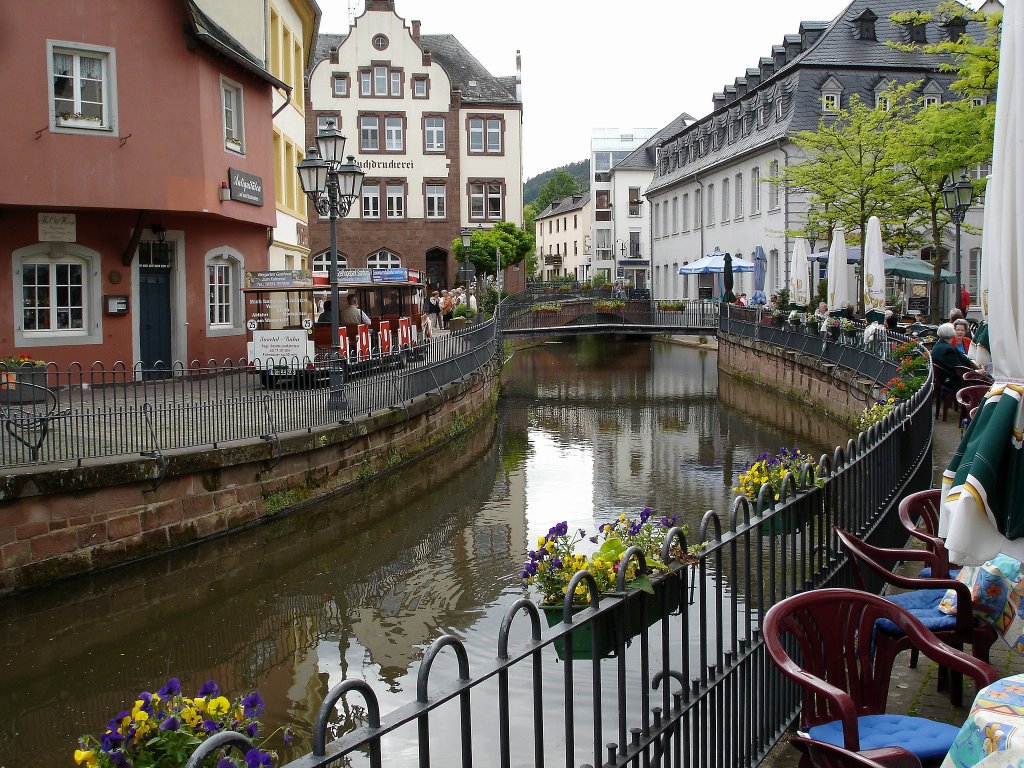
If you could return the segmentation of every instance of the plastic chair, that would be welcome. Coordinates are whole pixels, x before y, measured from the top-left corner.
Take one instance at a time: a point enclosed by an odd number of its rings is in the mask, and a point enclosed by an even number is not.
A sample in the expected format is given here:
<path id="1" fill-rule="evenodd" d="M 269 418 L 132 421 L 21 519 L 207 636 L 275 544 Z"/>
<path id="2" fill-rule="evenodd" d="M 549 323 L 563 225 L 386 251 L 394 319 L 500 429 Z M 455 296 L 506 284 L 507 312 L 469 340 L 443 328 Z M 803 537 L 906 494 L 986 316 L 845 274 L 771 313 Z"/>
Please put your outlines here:
<path id="1" fill-rule="evenodd" d="M 952 616 L 937 609 L 949 588 L 956 592 L 958 606 L 971 605 L 971 592 L 969 586 L 952 578 L 924 578 L 903 576 L 894 572 L 893 568 L 903 561 L 923 561 L 932 567 L 934 573 L 941 567 L 939 557 L 926 550 L 881 548 L 866 543 L 837 527 L 833 528 L 853 562 L 855 581 L 859 590 L 866 590 L 864 573 L 871 570 L 886 583 L 909 591 L 887 594 L 884 599 L 911 613 L 943 642 L 958 649 L 970 643 L 975 659 L 988 663 L 990 649 L 996 638 L 996 633 L 992 627 L 979 621 L 971 611 L 959 611 Z M 881 622 L 879 626 L 878 645 L 895 645 L 894 655 L 914 645 L 895 623 Z M 962 679 L 957 673 L 947 677 L 940 668 L 939 683 L 940 691 L 948 684 L 951 703 L 957 706 L 962 705 Z"/>
<path id="2" fill-rule="evenodd" d="M 977 369 L 964 370 L 961 377 L 964 382 L 979 383 L 990 385 L 995 382 L 991 374 L 983 370 Z"/>
<path id="3" fill-rule="evenodd" d="M 907 495 L 900 503 L 898 509 L 899 520 L 910 535 L 923 543 L 926 550 L 936 556 L 938 562 L 935 567 L 927 566 L 917 574 L 922 578 L 954 578 L 959 571 L 955 567 L 951 569 L 948 552 L 943 539 L 938 536 L 939 509 L 941 502 L 941 491 L 937 489 L 930 489 Z"/>
<path id="4" fill-rule="evenodd" d="M 972 409 L 979 406 L 990 389 L 989 385 L 985 384 L 977 384 L 963 387 L 956 392 L 956 399 L 961 408 L 962 412 L 967 413 Z"/>
<path id="5" fill-rule="evenodd" d="M 882 633 L 875 628 L 879 621 L 889 621 L 915 647 L 931 659 L 974 679 L 979 688 L 996 680 L 1000 676 L 993 667 L 944 644 L 915 617 L 890 601 L 863 591 L 843 589 L 817 589 L 788 597 L 770 608 L 762 623 L 765 647 L 773 663 L 802 689 L 801 730 L 815 741 L 830 743 L 853 753 L 896 746 L 913 753 L 924 767 L 939 766 L 958 732 L 958 727 L 923 718 L 885 713 L 892 668 L 897 649 L 894 643 L 877 642 Z M 815 765 L 807 755 L 800 766 Z M 789 653 L 794 650 L 799 663 Z"/>
<path id="6" fill-rule="evenodd" d="M 933 380 L 933 396 L 935 403 L 935 419 L 939 417 L 941 409 L 942 421 L 946 421 L 949 408 L 954 404 L 956 388 L 945 382 L 955 380 L 955 375 L 950 371 L 937 363 L 932 362 Z"/>
<path id="7" fill-rule="evenodd" d="M 921 761 L 912 753 L 899 747 L 888 747 L 860 752 L 853 752 L 835 745 L 800 736 L 794 736 L 789 738 L 789 743 L 800 752 L 814 768 L 921 768 Z"/>

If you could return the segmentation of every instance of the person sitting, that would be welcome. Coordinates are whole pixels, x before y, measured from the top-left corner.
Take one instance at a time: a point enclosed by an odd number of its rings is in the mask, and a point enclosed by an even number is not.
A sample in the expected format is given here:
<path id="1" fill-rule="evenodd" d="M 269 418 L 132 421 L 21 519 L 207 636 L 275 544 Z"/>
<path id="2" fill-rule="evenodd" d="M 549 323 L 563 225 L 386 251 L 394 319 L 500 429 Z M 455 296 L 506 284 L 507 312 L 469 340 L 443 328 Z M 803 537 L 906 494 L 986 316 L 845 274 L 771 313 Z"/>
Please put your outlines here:
<path id="1" fill-rule="evenodd" d="M 964 383 L 956 371 L 961 367 L 972 369 L 978 368 L 977 364 L 952 344 L 956 334 L 953 324 L 949 323 L 943 323 L 938 327 L 937 332 L 938 339 L 932 347 L 930 353 L 932 363 L 940 367 L 936 374 L 942 377 L 942 381 L 936 382 L 956 391 L 963 387 Z"/>
<path id="2" fill-rule="evenodd" d="M 370 318 L 359 308 L 358 299 L 358 295 L 354 293 L 349 293 L 347 299 L 347 305 L 341 314 L 341 321 L 345 324 L 370 324 Z"/>
<path id="3" fill-rule="evenodd" d="M 319 325 L 329 325 L 331 322 L 331 310 L 332 304 L 330 299 L 323 301 L 322 310 L 315 322 Z"/>
<path id="4" fill-rule="evenodd" d="M 746 307 L 746 293 L 739 293 L 736 298 L 735 305 L 741 307 Z"/>
<path id="5" fill-rule="evenodd" d="M 957 308 L 953 308 L 950 313 L 948 323 L 955 323 L 959 319 L 963 319 L 964 315 L 962 311 Z"/>
<path id="6" fill-rule="evenodd" d="M 891 311 L 886 311 L 883 322 L 885 329 L 891 331 L 899 331 L 897 315 Z"/>
<path id="7" fill-rule="evenodd" d="M 965 319 L 959 319 L 953 322 L 955 333 L 954 338 L 951 343 L 957 349 L 966 355 L 968 354 L 971 344 L 971 339 L 968 330 L 968 325 Z"/>

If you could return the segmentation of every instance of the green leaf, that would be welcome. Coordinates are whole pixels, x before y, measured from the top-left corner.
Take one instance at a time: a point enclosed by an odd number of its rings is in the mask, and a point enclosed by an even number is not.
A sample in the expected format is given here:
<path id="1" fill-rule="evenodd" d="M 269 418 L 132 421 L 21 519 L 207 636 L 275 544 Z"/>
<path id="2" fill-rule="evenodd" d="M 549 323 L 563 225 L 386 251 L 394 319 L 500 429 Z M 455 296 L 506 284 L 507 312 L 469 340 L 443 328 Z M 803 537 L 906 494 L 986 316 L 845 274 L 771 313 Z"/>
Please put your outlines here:
<path id="1" fill-rule="evenodd" d="M 653 586 L 647 574 L 640 574 L 627 584 L 631 588 L 641 590 L 649 594 L 654 594 Z"/>

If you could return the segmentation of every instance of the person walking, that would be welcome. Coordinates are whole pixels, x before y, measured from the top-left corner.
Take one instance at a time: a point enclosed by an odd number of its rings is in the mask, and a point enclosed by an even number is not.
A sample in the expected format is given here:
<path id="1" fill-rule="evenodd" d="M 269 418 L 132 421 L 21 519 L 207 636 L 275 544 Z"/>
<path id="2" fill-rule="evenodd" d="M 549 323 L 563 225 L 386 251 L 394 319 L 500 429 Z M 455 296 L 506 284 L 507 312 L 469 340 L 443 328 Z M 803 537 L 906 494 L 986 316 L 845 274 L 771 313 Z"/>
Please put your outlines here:
<path id="1" fill-rule="evenodd" d="M 444 289 L 441 293 L 441 311 L 442 329 L 447 328 L 449 323 L 452 318 L 452 314 L 454 309 L 454 303 L 453 298 L 450 292 Z"/>
<path id="2" fill-rule="evenodd" d="M 970 307 L 971 299 L 971 295 L 964 284 L 960 284 L 961 309 L 966 313 Z"/>
<path id="3" fill-rule="evenodd" d="M 436 330 L 441 327 L 441 301 L 439 291 L 435 290 L 431 294 L 428 300 L 428 320 L 431 324 L 431 331 Z"/>

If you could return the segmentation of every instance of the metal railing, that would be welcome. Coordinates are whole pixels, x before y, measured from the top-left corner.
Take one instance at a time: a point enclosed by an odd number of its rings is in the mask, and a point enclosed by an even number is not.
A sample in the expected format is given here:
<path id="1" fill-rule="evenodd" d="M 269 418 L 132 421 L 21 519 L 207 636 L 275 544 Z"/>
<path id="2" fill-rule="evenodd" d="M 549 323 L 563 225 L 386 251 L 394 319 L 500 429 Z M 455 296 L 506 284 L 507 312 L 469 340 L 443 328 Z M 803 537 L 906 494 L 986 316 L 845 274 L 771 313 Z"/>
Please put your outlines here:
<path id="1" fill-rule="evenodd" d="M 800 693 L 774 669 L 766 654 L 760 628 L 766 609 L 792 593 L 822 586 L 853 586 L 832 529 L 835 524 L 877 543 L 896 543 L 900 533 L 894 509 L 904 495 L 928 486 L 931 470 L 930 375 L 924 387 L 878 424 L 784 480 L 779 500 L 769 486 L 762 487 L 757 499 L 737 497 L 728 513 L 706 512 L 692 541 L 676 528 L 666 538 L 661 557 L 667 560 L 669 545 L 702 545 L 693 564 L 675 563 L 650 595 L 642 591 L 621 591 L 598 597 L 577 612 L 567 603 L 544 629 L 541 609 L 528 599 L 517 600 L 505 613 L 491 659 L 471 670 L 468 651 L 460 639 L 447 634 L 430 645 L 419 668 L 415 700 L 384 715 L 371 685 L 362 680 L 342 681 L 325 698 L 313 728 L 313 752 L 288 764 L 287 768 L 380 763 L 431 765 L 511 765 L 674 766 L 728 768 L 757 765 L 800 711 Z M 854 371 L 887 373 L 892 363 L 851 345 L 842 359 Z M 751 337 L 766 331 L 755 322 L 730 312 L 722 321 L 730 333 Z M 804 349 L 802 335 L 785 328 L 771 330 L 773 342 L 790 349 Z M 497 708 L 473 709 L 473 696 L 484 694 L 497 699 Z M 582 571 L 566 587 L 571 596 L 582 581 L 597 593 L 591 576 Z M 591 643 L 577 655 L 573 641 L 581 635 Z M 203 755 L 220 746 L 206 743 L 199 749 Z M 357 694 L 359 706 L 347 701 Z"/>
<path id="2" fill-rule="evenodd" d="M 718 326 L 720 305 L 714 302 L 700 301 L 687 301 L 681 309 L 665 310 L 650 301 L 558 296 L 557 300 L 545 301 L 525 305 L 521 303 L 502 308 L 501 331 L 507 333 L 550 333 L 562 330 L 578 332 L 606 332 L 667 333 L 689 331 L 714 331 Z"/>
<path id="3" fill-rule="evenodd" d="M 419 355 L 400 352 L 344 366 L 344 383 L 340 393 L 329 391 L 328 362 L 300 360 L 197 362 L 150 369 L 137 365 L 46 367 L 0 368 L 0 465 L 3 469 L 120 456 L 161 457 L 167 450 L 218 447 L 234 441 L 253 439 L 277 440 L 281 434 L 350 421 L 380 410 L 397 407 L 493 363 L 498 349 L 497 325 L 493 320 L 449 334 L 432 338 Z M 266 373 L 270 363 L 284 371 L 285 375 Z"/>

